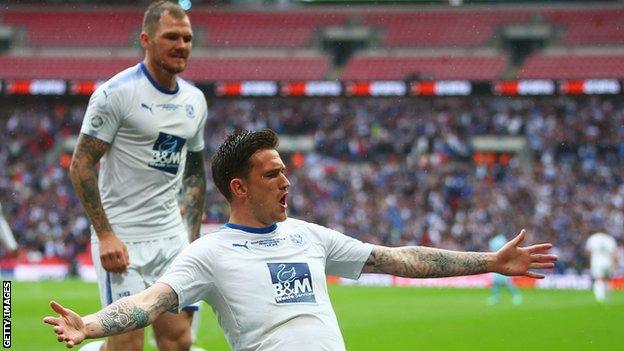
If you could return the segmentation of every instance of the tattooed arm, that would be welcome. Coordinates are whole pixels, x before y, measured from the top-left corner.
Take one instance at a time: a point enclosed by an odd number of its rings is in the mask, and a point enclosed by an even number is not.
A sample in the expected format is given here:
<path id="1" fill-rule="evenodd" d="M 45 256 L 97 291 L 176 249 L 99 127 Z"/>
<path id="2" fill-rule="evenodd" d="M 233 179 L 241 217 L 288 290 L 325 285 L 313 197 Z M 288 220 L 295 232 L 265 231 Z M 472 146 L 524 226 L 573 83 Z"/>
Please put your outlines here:
<path id="1" fill-rule="evenodd" d="M 526 231 L 522 230 L 519 234 L 496 253 L 461 252 L 414 246 L 392 248 L 380 246 L 374 246 L 372 251 L 362 270 L 363 273 L 382 273 L 415 278 L 425 278 L 469 275 L 490 272 L 496 272 L 508 275 L 523 275 L 534 278 L 543 278 L 543 275 L 528 271 L 530 269 L 542 269 L 554 267 L 555 255 L 542 253 L 551 248 L 551 244 L 541 244 L 525 247 L 518 246 L 524 239 Z"/>
<path id="2" fill-rule="evenodd" d="M 119 300 L 96 313 L 83 317 L 53 301 L 51 303 L 51 308 L 61 316 L 57 317 L 47 316 L 43 320 L 46 324 L 54 325 L 53 329 L 57 335 L 57 341 L 66 342 L 68 348 L 81 343 L 84 339 L 88 339 L 119 334 L 133 330 L 143 328 L 150 324 L 161 314 L 168 311 L 177 311 L 178 305 L 178 296 L 169 285 L 162 283 L 156 283 L 142 292 Z"/>
<path id="3" fill-rule="evenodd" d="M 200 237 L 201 220 L 203 215 L 206 184 L 206 176 L 203 156 L 203 152 L 199 152 L 188 152 L 187 157 L 187 161 L 183 177 L 183 197 L 180 202 L 182 208 L 183 218 L 188 231 L 190 242 Z"/>
<path id="4" fill-rule="evenodd" d="M 80 200 L 94 228 L 99 240 L 100 257 L 103 268 L 108 271 L 118 273 L 125 271 L 129 261 L 126 247 L 115 235 L 108 220 L 103 208 L 97 182 L 96 164 L 108 150 L 110 145 L 103 141 L 85 134 L 80 134 L 72 159 L 70 170 L 70 176 L 74 189 Z"/>

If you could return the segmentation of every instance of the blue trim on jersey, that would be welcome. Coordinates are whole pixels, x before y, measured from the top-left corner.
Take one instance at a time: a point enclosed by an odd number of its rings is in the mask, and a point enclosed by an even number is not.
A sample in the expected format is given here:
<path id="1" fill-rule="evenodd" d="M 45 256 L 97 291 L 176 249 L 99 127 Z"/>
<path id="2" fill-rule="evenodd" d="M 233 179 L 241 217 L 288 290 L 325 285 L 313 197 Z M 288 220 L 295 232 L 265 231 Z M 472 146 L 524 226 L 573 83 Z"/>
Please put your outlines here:
<path id="1" fill-rule="evenodd" d="M 231 229 L 241 230 L 247 232 L 255 234 L 267 234 L 272 232 L 276 230 L 278 224 L 274 224 L 270 226 L 261 228 L 245 226 L 243 225 L 239 225 L 227 222 L 224 226 Z"/>
<path id="2" fill-rule="evenodd" d="M 150 74 L 147 69 L 144 63 L 142 61 L 140 64 L 141 69 L 151 84 L 158 90 L 163 93 L 167 94 L 172 95 L 176 94 L 179 90 L 179 83 L 178 85 L 176 81 L 176 86 L 174 90 L 169 90 L 163 87 L 156 82 Z"/>
<path id="3" fill-rule="evenodd" d="M 200 310 L 199 306 L 193 305 L 189 305 L 191 306 L 186 306 L 181 309 L 184 311 L 195 312 Z"/>
<path id="4" fill-rule="evenodd" d="M 120 73 L 107 82 L 108 86 L 103 86 L 107 89 L 115 89 L 119 86 L 128 82 L 130 82 L 141 78 L 142 74 L 142 71 L 139 64 L 138 64 Z"/>
<path id="5" fill-rule="evenodd" d="M 112 303 L 112 289 L 111 285 L 110 272 L 107 272 L 106 275 L 106 293 L 107 305 L 113 304 Z"/>

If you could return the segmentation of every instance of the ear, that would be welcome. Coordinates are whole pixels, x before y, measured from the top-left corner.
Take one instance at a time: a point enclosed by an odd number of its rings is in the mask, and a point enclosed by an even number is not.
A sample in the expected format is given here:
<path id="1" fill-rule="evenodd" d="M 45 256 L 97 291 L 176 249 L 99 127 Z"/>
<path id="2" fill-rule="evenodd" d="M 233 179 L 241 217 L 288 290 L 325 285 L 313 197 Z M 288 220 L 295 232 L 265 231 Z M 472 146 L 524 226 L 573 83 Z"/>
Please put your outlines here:
<path id="1" fill-rule="evenodd" d="M 141 32 L 139 39 L 140 39 L 141 46 L 145 49 L 147 49 L 150 41 L 150 39 L 149 35 L 145 32 Z"/>
<path id="2" fill-rule="evenodd" d="M 230 181 L 230 189 L 233 198 L 242 198 L 246 197 L 248 193 L 248 189 L 246 184 L 244 180 L 240 178 L 235 178 Z"/>

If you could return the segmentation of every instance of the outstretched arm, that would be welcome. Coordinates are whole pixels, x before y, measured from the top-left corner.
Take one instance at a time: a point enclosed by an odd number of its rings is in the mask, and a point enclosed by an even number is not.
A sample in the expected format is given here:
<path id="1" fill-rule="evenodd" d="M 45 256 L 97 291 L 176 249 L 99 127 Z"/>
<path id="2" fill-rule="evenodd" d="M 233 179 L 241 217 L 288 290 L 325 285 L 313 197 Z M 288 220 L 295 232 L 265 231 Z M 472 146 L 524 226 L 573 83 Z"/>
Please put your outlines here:
<path id="1" fill-rule="evenodd" d="M 200 237 L 201 222 L 204 208 L 204 202 L 206 187 L 206 178 L 203 154 L 202 152 L 188 152 L 187 157 L 187 161 L 183 177 L 183 197 L 180 202 L 184 221 L 189 233 L 189 240 L 192 241 Z"/>
<path id="2" fill-rule="evenodd" d="M 419 278 L 425 278 L 469 275 L 490 272 L 495 272 L 507 275 L 523 275 L 534 278 L 544 278 L 542 274 L 532 272 L 528 269 L 542 269 L 553 268 L 557 256 L 545 253 L 553 246 L 549 244 L 540 244 L 527 247 L 519 247 L 526 235 L 523 229 L 519 234 L 496 253 L 460 252 L 417 246 L 392 248 L 380 246 L 374 246 L 370 256 L 366 262 L 362 271 L 364 273 L 383 273 L 406 277 Z"/>
<path id="3" fill-rule="evenodd" d="M 156 283 L 142 292 L 119 300 L 96 313 L 82 317 L 52 300 L 51 305 L 52 309 L 60 315 L 56 317 L 48 316 L 42 320 L 46 323 L 52 325 L 58 341 L 65 342 L 67 347 L 71 348 L 86 339 L 96 338 L 118 334 L 145 327 L 150 324 L 161 314 L 168 311 L 176 312 L 178 305 L 178 296 L 169 285 L 162 283 Z"/>

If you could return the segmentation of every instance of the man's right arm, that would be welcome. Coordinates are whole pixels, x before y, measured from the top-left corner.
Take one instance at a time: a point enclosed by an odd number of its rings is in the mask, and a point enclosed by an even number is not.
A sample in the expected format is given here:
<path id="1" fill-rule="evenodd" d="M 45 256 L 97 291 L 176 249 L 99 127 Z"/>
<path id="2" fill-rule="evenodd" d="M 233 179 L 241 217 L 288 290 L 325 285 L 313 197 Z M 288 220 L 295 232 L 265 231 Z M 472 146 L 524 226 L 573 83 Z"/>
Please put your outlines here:
<path id="1" fill-rule="evenodd" d="M 107 271 L 118 273 L 125 271 L 128 261 L 128 256 L 126 247 L 115 235 L 112 230 L 110 223 L 103 208 L 97 182 L 96 164 L 109 148 L 109 144 L 103 141 L 85 134 L 81 133 L 78 138 L 78 142 L 74 151 L 70 168 L 70 177 L 74 188 L 94 228 L 100 242 L 100 256 L 103 268 Z"/>
<path id="2" fill-rule="evenodd" d="M 97 234 L 98 233 L 112 231 L 111 227 L 102 205 L 97 182 L 96 164 L 109 148 L 109 144 L 96 138 L 81 133 L 78 138 L 77 144 L 72 159 L 70 170 L 70 177 L 74 188 Z"/>
<path id="3" fill-rule="evenodd" d="M 52 309 L 60 315 L 56 317 L 48 316 L 43 319 L 46 324 L 54 325 L 53 329 L 57 335 L 58 341 L 67 343 L 67 347 L 72 347 L 80 343 L 84 340 L 119 334 L 145 327 L 150 324 L 160 315 L 168 311 L 176 312 L 178 308 L 178 297 L 174 290 L 168 285 L 163 283 L 156 283 L 149 288 L 138 294 L 121 299 L 93 314 L 83 317 L 53 301 L 51 303 Z"/>

